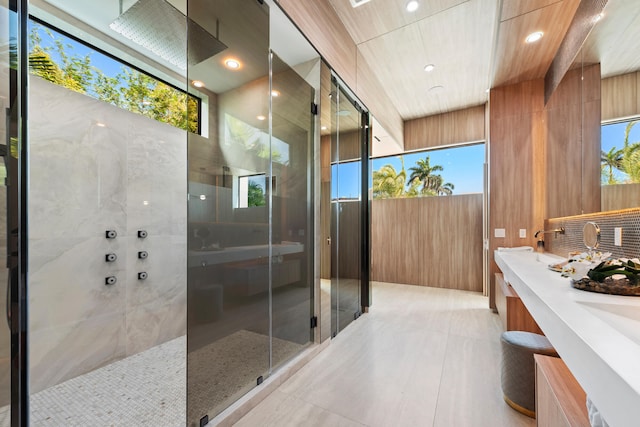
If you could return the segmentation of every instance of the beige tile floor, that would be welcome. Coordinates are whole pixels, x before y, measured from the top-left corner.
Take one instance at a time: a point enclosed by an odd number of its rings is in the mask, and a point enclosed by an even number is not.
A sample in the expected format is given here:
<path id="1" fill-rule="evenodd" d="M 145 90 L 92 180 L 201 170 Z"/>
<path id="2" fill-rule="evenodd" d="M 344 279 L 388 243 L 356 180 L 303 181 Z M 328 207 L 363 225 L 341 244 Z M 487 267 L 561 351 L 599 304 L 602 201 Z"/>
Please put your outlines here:
<path id="1" fill-rule="evenodd" d="M 328 347 L 238 422 L 237 426 L 415 426 L 457 427 L 462 426 L 534 426 L 536 421 L 514 411 L 503 402 L 500 386 L 500 326 L 498 316 L 489 310 L 486 298 L 477 293 L 373 282 L 373 306 L 370 311 L 339 334 Z"/>

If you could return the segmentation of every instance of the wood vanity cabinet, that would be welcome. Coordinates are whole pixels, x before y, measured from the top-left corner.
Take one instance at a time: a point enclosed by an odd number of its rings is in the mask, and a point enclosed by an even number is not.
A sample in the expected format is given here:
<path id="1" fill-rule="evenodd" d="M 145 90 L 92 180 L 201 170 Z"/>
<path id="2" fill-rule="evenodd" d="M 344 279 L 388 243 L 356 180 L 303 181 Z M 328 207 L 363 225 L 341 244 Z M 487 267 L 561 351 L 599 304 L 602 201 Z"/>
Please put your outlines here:
<path id="1" fill-rule="evenodd" d="M 513 330 L 531 332 L 544 335 L 542 331 L 524 305 L 515 290 L 505 281 L 502 273 L 495 273 L 495 300 L 496 308 L 501 319 L 504 330 L 509 331 Z"/>
<path id="2" fill-rule="evenodd" d="M 536 370 L 536 418 L 538 427 L 589 427 L 590 425 L 586 403 L 586 394 L 561 358 L 534 354 Z"/>

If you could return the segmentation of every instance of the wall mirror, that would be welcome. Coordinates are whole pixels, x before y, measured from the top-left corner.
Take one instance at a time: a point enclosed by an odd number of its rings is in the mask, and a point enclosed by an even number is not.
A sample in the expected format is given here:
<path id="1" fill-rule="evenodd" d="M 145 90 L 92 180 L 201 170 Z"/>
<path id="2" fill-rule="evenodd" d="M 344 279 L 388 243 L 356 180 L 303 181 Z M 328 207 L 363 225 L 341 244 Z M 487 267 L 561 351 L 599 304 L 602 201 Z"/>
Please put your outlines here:
<path id="1" fill-rule="evenodd" d="M 602 128 L 600 169 L 601 175 L 601 211 L 616 210 L 640 206 L 640 148 L 635 148 L 640 141 L 640 124 L 634 124 L 634 120 L 640 120 L 640 99 L 638 95 L 640 72 L 640 45 L 636 42 L 640 34 L 640 8 L 637 1 L 633 0 L 609 1 L 601 17 L 589 35 L 576 59 L 577 63 L 584 67 L 594 64 L 600 63 L 601 73 Z M 583 123 L 583 130 L 589 129 L 593 124 Z M 590 89 L 582 87 L 582 95 Z"/>
<path id="2" fill-rule="evenodd" d="M 583 227 L 583 242 L 587 249 L 591 251 L 595 249 L 599 246 L 601 238 L 601 232 L 600 228 L 597 223 L 593 222 L 587 222 Z"/>

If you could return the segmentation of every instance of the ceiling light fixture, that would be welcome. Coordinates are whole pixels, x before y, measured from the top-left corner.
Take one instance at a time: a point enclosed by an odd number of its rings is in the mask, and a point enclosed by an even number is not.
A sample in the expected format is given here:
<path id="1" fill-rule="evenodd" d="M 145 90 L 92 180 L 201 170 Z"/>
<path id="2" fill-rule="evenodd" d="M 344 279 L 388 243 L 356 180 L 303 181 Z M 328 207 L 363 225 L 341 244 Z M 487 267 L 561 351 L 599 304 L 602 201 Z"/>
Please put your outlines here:
<path id="1" fill-rule="evenodd" d="M 193 86 L 197 88 L 201 88 L 205 86 L 205 85 L 202 81 L 196 80 L 194 80 L 191 82 Z"/>
<path id="2" fill-rule="evenodd" d="M 266 116 L 262 115 L 258 115 L 256 118 L 261 121 L 262 121 L 266 120 Z"/>
<path id="3" fill-rule="evenodd" d="M 542 31 L 538 31 L 530 34 L 526 37 L 525 42 L 530 44 L 536 42 L 542 38 L 544 33 Z"/>
<path id="4" fill-rule="evenodd" d="M 355 8 L 369 2 L 371 0 L 350 0 L 350 2 L 353 8 Z"/>
<path id="5" fill-rule="evenodd" d="M 433 71 L 435 67 L 434 64 L 429 64 L 424 67 L 424 71 L 429 72 Z"/>
<path id="6" fill-rule="evenodd" d="M 106 124 L 101 122 L 96 122 L 96 126 L 101 127 L 106 127 Z"/>
<path id="7" fill-rule="evenodd" d="M 327 127 L 325 126 L 321 126 L 321 130 L 327 130 Z"/>
<path id="8" fill-rule="evenodd" d="M 602 12 L 598 14 L 593 18 L 593 23 L 596 23 L 603 19 L 604 15 L 604 13 Z"/>
<path id="9" fill-rule="evenodd" d="M 225 60 L 224 64 L 225 64 L 226 67 L 230 69 L 235 70 L 239 69 L 241 67 L 241 63 L 238 60 L 230 58 L 230 59 Z"/>
<path id="10" fill-rule="evenodd" d="M 419 7 L 419 2 L 416 0 L 410 0 L 406 5 L 406 10 L 409 12 L 415 12 Z"/>
<path id="11" fill-rule="evenodd" d="M 280 96 L 280 92 L 277 90 L 272 90 L 271 93 L 272 97 L 278 97 Z"/>

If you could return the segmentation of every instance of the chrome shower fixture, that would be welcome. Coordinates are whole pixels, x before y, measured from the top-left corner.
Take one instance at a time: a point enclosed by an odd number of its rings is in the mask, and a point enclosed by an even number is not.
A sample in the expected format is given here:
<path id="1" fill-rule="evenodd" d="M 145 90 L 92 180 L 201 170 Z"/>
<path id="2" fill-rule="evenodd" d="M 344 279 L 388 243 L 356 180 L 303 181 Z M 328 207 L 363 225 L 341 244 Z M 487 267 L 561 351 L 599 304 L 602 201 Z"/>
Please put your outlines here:
<path id="1" fill-rule="evenodd" d="M 187 65 L 195 65 L 225 50 L 227 46 L 195 22 L 186 16 L 165 0 L 139 0 L 135 4 L 125 11 L 109 25 L 110 28 L 130 40 L 148 50 L 182 70 L 186 70 Z"/>

